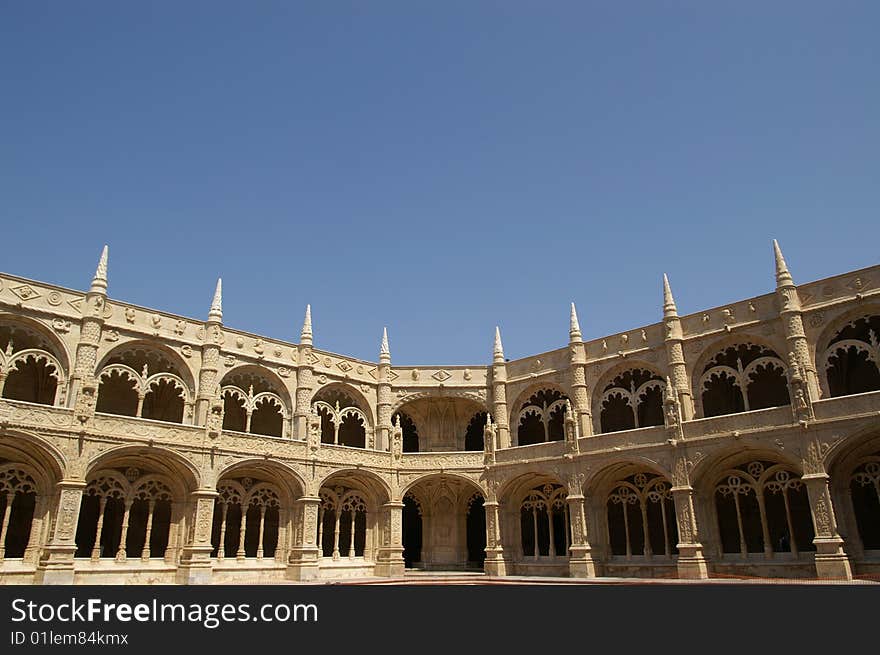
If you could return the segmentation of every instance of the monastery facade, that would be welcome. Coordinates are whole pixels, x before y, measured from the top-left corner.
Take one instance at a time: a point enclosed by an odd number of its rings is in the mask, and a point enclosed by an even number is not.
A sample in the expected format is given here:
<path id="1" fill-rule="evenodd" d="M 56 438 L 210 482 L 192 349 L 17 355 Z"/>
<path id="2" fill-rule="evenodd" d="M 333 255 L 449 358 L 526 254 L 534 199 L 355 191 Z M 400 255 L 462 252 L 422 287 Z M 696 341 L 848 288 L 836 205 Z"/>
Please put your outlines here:
<path id="1" fill-rule="evenodd" d="M 665 275 L 661 322 L 585 342 L 572 304 L 568 343 L 556 350 L 509 362 L 496 327 L 491 364 L 440 367 L 394 366 L 386 333 L 374 363 L 316 349 L 308 307 L 298 345 L 243 332 L 223 325 L 220 281 L 205 321 L 176 316 L 109 298 L 107 247 L 86 293 L 0 273 L 0 584 L 241 583 L 404 575 L 406 569 L 482 570 L 491 575 L 695 578 L 740 576 L 846 579 L 880 573 L 880 265 L 797 286 L 775 241 L 776 286 L 772 293 L 680 317 Z"/>

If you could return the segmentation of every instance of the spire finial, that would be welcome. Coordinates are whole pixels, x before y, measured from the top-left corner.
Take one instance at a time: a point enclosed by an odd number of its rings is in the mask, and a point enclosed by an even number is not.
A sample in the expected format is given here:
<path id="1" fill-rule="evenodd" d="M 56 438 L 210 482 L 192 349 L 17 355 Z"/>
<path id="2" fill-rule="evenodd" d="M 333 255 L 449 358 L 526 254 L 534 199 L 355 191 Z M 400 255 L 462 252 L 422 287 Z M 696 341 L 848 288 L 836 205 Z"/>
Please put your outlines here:
<path id="1" fill-rule="evenodd" d="M 582 336 L 575 305 L 572 301 L 570 312 L 570 342 L 582 341 Z"/>
<path id="2" fill-rule="evenodd" d="M 500 328 L 496 325 L 495 336 L 493 353 L 494 363 L 504 363 L 505 359 L 503 350 L 500 332 Z"/>
<path id="3" fill-rule="evenodd" d="M 108 245 L 104 245 L 95 274 L 90 287 L 90 293 L 97 293 L 106 294 L 107 290 L 108 276 L 108 254 L 109 250 Z"/>
<path id="4" fill-rule="evenodd" d="M 312 324 L 311 315 L 310 304 L 307 304 L 305 316 L 300 339 L 301 344 L 311 346 L 313 342 Z"/>
<path id="5" fill-rule="evenodd" d="M 391 362 L 390 350 L 389 345 L 387 332 L 387 328 L 383 326 L 383 334 L 380 349 L 379 359 L 381 364 L 390 364 Z"/>
<path id="6" fill-rule="evenodd" d="M 222 279 L 218 278 L 215 291 L 208 316 L 208 320 L 222 322 Z"/>
<path id="7" fill-rule="evenodd" d="M 678 317 L 677 308 L 672 293 L 668 278 L 666 273 L 663 274 L 664 295 L 663 312 L 665 317 Z"/>
<path id="8" fill-rule="evenodd" d="M 776 239 L 773 239 L 773 244 L 775 259 L 776 276 L 777 288 L 794 285 L 793 279 L 791 275 L 784 259 L 780 248 Z"/>

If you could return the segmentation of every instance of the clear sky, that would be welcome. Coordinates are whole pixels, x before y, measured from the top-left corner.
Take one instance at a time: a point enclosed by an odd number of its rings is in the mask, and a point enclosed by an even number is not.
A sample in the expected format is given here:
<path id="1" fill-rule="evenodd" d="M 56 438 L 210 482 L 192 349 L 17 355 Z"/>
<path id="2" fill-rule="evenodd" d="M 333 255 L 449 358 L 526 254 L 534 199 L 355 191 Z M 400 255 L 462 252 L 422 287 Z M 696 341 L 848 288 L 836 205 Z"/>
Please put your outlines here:
<path id="1" fill-rule="evenodd" d="M 661 275 L 668 271 L 681 313 L 690 313 L 773 290 L 772 237 L 779 240 L 797 283 L 878 264 L 877 220 L 880 198 L 880 2 L 868 2 L 528 2 L 444 1 L 430 2 L 57 2 L 4 0 L 0 5 L 0 224 L 3 271 L 72 288 L 87 289 L 102 245 L 110 244 L 110 296 L 195 318 L 206 318 L 216 277 L 223 276 L 226 325 L 297 342 L 306 303 L 312 303 L 316 347 L 375 361 L 383 325 L 388 325 L 393 361 L 399 364 L 481 364 L 490 362 L 494 325 L 500 324 L 507 357 L 516 358 L 560 347 L 568 341 L 568 303 L 575 300 L 587 340 L 656 322 L 661 318 Z"/>

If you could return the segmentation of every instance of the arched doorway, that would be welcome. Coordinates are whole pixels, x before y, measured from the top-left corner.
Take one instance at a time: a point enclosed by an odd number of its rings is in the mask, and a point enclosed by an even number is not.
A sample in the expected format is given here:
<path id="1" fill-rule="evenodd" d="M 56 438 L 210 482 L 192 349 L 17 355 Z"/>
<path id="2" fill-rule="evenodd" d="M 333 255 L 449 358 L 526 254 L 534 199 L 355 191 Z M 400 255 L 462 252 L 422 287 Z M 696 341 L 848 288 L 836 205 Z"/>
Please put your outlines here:
<path id="1" fill-rule="evenodd" d="M 483 495 L 475 492 L 468 501 L 466 524 L 467 556 L 467 568 L 473 568 L 482 569 L 485 560 L 486 536 L 486 519 Z"/>
<path id="2" fill-rule="evenodd" d="M 415 497 L 411 494 L 407 494 L 403 500 L 404 505 L 402 519 L 402 537 L 404 548 L 404 559 L 406 568 L 417 568 L 421 563 L 422 537 L 422 527 L 421 506 Z"/>

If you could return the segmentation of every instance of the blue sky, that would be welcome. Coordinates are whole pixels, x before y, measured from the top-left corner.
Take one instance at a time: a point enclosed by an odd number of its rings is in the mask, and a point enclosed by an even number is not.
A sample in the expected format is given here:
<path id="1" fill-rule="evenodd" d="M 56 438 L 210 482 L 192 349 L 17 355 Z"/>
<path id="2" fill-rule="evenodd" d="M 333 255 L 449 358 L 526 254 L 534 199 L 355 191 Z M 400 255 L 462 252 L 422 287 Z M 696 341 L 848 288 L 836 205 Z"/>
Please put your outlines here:
<path id="1" fill-rule="evenodd" d="M 797 283 L 878 264 L 876 230 L 880 193 L 880 2 L 258 2 L 5 2 L 0 5 L 0 220 L 4 248 L 0 271 L 85 290 L 103 243 L 110 243 L 110 297 L 194 317 L 206 317 L 217 275 L 224 277 L 224 323 L 236 328 L 296 342 L 306 302 L 312 304 L 316 347 L 375 360 L 383 325 L 387 325 L 395 364 L 477 364 L 490 362 L 494 326 L 500 323 L 508 358 L 559 348 L 567 342 L 568 303 L 575 300 L 587 340 L 658 321 L 661 315 L 661 274 L 668 271 L 681 313 L 690 313 L 773 289 L 772 237 L 779 239 Z"/>

